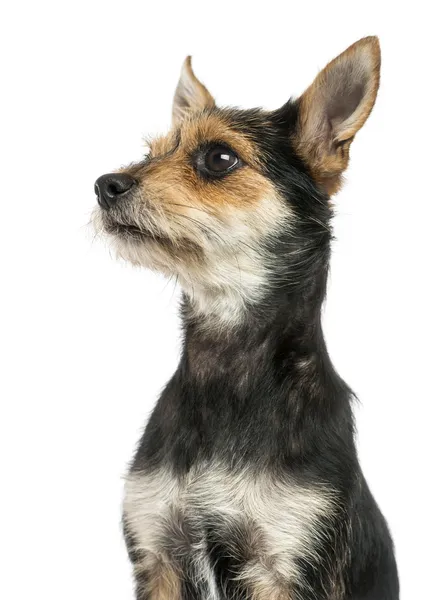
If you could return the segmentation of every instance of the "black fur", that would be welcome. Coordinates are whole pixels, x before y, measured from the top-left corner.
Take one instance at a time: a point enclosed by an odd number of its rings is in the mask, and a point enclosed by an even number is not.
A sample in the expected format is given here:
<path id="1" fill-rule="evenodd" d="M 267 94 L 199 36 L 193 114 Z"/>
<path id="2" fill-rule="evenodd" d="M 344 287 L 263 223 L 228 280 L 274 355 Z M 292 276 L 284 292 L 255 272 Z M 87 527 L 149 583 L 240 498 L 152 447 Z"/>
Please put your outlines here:
<path id="1" fill-rule="evenodd" d="M 245 462 L 256 470 L 265 469 L 287 474 L 298 485 L 327 483 L 339 493 L 340 507 L 337 519 L 321 524 L 325 534 L 319 548 L 323 558 L 320 566 L 296 562 L 303 582 L 296 592 L 296 599 L 398 600 L 398 581 L 392 543 L 386 523 L 369 490 L 359 465 L 355 446 L 351 390 L 335 371 L 328 355 L 321 325 L 321 309 L 325 294 L 331 243 L 331 212 L 328 197 L 318 189 L 294 148 L 291 135 L 297 130 L 297 104 L 290 102 L 274 113 L 216 109 L 232 127 L 250 138 L 258 147 L 264 173 L 287 200 L 297 217 L 290 230 L 268 243 L 268 249 L 277 261 L 269 292 L 262 303 L 249 307 L 244 323 L 230 331 L 206 331 L 194 317 L 187 298 L 183 298 L 184 342 L 183 353 L 177 370 L 161 396 L 150 418 L 136 454 L 132 469 L 144 472 L 168 464 L 179 474 L 185 473 L 198 461 L 215 457 L 232 465 L 236 460 Z M 233 531 L 216 522 L 207 531 L 207 548 L 223 598 L 247 599 L 247 590 L 233 580 L 249 554 L 247 524 L 243 522 Z M 184 599 L 203 598 L 189 578 L 186 567 L 183 595 Z"/>

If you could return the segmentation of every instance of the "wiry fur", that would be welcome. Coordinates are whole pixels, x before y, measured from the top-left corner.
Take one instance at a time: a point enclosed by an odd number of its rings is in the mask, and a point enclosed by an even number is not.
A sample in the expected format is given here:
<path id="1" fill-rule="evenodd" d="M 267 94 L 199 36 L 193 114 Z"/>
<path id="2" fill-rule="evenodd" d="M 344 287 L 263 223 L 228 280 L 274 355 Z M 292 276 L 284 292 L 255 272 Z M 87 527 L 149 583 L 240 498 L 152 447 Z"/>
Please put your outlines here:
<path id="1" fill-rule="evenodd" d="M 127 478 L 123 517 L 125 537 L 134 567 L 137 600 L 398 600 L 398 582 L 392 542 L 384 519 L 371 494 L 359 466 L 355 446 L 350 389 L 337 374 L 328 356 L 321 326 L 321 308 L 325 293 L 331 242 L 331 208 L 328 194 L 339 187 L 351 140 L 371 112 L 379 82 L 379 47 L 376 38 L 365 38 L 331 63 L 298 101 L 290 101 L 277 111 L 218 109 L 206 87 L 195 78 L 187 59 L 175 97 L 173 132 L 152 143 L 148 157 L 124 170 L 136 185 L 112 205 L 97 210 L 96 227 L 110 237 L 119 257 L 177 278 L 183 288 L 184 347 L 179 366 L 161 396 L 149 420 Z M 198 158 L 215 144 L 224 144 L 239 156 L 238 167 L 213 178 L 199 168 Z"/>
<path id="2" fill-rule="evenodd" d="M 320 536 L 325 532 L 318 526 L 322 520 L 332 523 L 340 511 L 335 493 L 323 485 L 303 486 L 299 495 L 294 482 L 287 475 L 276 480 L 270 472 L 251 472 L 242 466 L 232 469 L 223 463 L 196 464 L 187 474 L 179 478 L 174 472 L 163 469 L 150 473 L 133 473 L 127 481 L 124 510 L 126 527 L 134 541 L 133 549 L 142 555 L 142 562 L 149 570 L 161 551 L 165 551 L 179 568 L 188 561 L 191 577 L 209 587 L 209 594 L 213 595 L 207 546 L 210 541 L 232 542 L 228 532 L 235 530 L 247 531 L 248 538 L 237 542 L 244 548 L 247 560 L 240 572 L 235 574 L 235 581 L 246 582 L 255 587 L 270 587 L 273 591 L 291 589 L 296 576 L 295 556 L 301 556 L 305 560 L 320 560 L 318 549 Z M 270 583 L 264 581 L 268 575 Z M 185 528 L 188 523 L 188 534 Z"/>

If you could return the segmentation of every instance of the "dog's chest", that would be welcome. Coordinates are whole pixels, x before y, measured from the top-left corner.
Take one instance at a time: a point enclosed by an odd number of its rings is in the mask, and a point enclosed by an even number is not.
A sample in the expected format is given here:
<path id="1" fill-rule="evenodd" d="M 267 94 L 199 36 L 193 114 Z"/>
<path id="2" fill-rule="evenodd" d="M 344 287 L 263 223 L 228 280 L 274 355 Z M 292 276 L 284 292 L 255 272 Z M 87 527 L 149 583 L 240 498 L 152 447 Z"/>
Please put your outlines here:
<path id="1" fill-rule="evenodd" d="M 283 578 L 290 579 L 295 575 L 297 557 L 310 558 L 315 555 L 321 534 L 321 521 L 331 518 L 335 508 L 334 495 L 324 486 L 299 486 L 284 478 L 276 478 L 271 474 L 257 474 L 248 470 L 232 470 L 222 465 L 209 463 L 196 468 L 187 475 L 179 478 L 167 470 L 161 469 L 148 474 L 131 474 L 127 480 L 124 507 L 125 524 L 132 537 L 134 546 L 141 554 L 175 561 L 189 557 L 197 564 L 204 560 L 202 570 L 206 570 L 207 550 L 211 544 L 218 543 L 230 553 L 241 552 L 242 556 L 234 556 L 238 561 L 245 560 L 250 564 L 251 573 L 257 563 L 270 564 Z"/>

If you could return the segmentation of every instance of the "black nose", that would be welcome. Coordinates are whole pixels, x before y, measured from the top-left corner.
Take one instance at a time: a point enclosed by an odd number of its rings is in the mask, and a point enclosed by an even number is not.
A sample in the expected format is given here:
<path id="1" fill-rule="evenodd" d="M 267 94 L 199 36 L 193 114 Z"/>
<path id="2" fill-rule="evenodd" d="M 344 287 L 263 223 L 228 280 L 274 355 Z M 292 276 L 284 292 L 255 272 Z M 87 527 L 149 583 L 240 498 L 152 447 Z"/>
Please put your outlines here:
<path id="1" fill-rule="evenodd" d="M 128 193 L 137 182 L 130 176 L 126 174 L 116 173 L 102 175 L 96 180 L 94 188 L 99 203 L 102 208 L 109 209 Z"/>

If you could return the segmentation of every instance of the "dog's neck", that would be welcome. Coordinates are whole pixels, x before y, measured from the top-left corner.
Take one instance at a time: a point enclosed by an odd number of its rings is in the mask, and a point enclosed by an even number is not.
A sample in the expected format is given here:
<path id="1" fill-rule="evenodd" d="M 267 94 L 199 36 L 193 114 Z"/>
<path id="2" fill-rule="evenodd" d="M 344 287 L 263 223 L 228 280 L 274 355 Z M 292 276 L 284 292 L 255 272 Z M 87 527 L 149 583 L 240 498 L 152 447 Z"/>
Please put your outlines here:
<path id="1" fill-rule="evenodd" d="M 175 414 L 181 434 L 172 451 L 178 455 L 182 468 L 187 470 L 200 454 L 213 456 L 215 452 L 232 463 L 249 461 L 261 468 L 273 463 L 285 466 L 315 460 L 315 452 L 326 442 L 334 452 L 338 451 L 331 441 L 343 436 L 347 448 L 352 448 L 353 438 L 350 402 L 351 392 L 335 371 L 328 356 L 321 327 L 321 309 L 325 287 L 321 281 L 311 289 L 290 291 L 275 295 L 276 303 L 262 309 L 255 307 L 247 312 L 244 322 L 237 327 L 219 331 L 209 329 L 192 313 L 189 299 L 184 300 L 184 320 L 185 334 L 183 355 L 175 378 L 177 389 L 182 390 L 179 399 L 174 400 L 171 415 Z"/>
<path id="2" fill-rule="evenodd" d="M 324 443 L 331 454 L 341 452 L 337 441 L 343 438 L 348 460 L 353 453 L 353 433 L 349 389 L 332 368 L 326 349 L 321 326 L 321 307 L 325 295 L 326 261 L 307 281 L 293 287 L 271 289 L 271 296 L 265 298 L 263 303 L 247 307 L 243 321 L 237 326 L 219 330 L 204 318 L 199 318 L 187 294 L 183 302 L 184 346 L 179 366 L 163 395 L 163 400 L 157 408 L 160 421 L 153 445 L 140 451 L 135 461 L 147 464 L 149 454 L 153 465 L 162 457 L 170 456 L 179 473 L 185 473 L 200 460 L 211 460 L 216 457 L 234 466 L 251 464 L 260 469 L 276 464 L 282 468 L 292 468 L 299 460 L 302 465 L 316 463 L 316 454 Z M 328 479 L 328 473 L 322 472 L 321 477 Z"/>
<path id="3" fill-rule="evenodd" d="M 212 379 L 226 374 L 241 389 L 241 378 L 248 384 L 248 372 L 253 383 L 261 371 L 271 370 L 275 362 L 278 369 L 283 369 L 285 364 L 295 360 L 298 369 L 307 367 L 308 373 L 314 363 L 318 364 L 323 356 L 327 356 L 321 325 L 321 309 L 325 294 L 326 270 L 322 270 L 319 275 L 303 285 L 276 291 L 267 296 L 262 303 L 241 307 L 240 318 L 236 324 L 230 323 L 227 327 L 221 322 L 217 322 L 215 313 L 198 315 L 194 302 L 189 296 L 184 297 L 183 316 L 185 332 L 185 366 L 194 377 Z M 225 297 L 222 302 L 225 306 Z"/>

